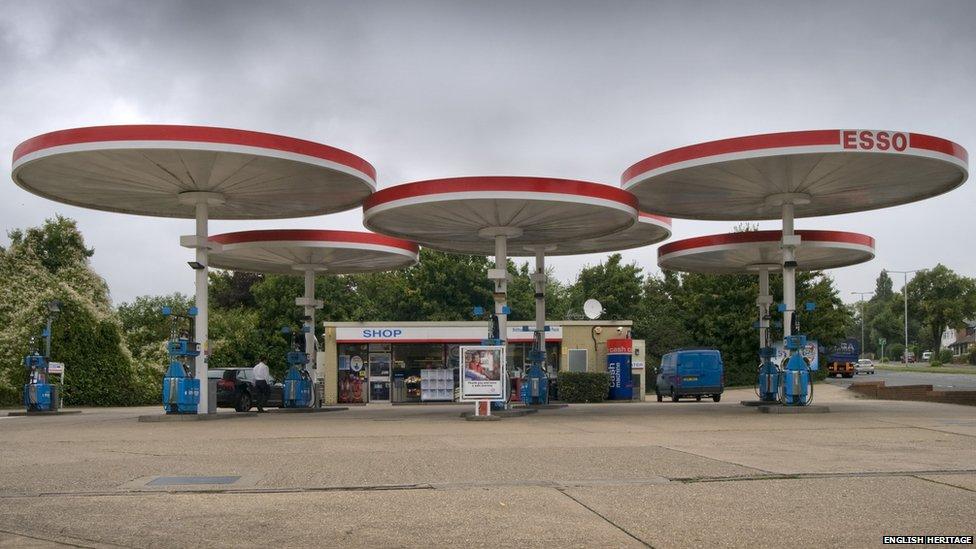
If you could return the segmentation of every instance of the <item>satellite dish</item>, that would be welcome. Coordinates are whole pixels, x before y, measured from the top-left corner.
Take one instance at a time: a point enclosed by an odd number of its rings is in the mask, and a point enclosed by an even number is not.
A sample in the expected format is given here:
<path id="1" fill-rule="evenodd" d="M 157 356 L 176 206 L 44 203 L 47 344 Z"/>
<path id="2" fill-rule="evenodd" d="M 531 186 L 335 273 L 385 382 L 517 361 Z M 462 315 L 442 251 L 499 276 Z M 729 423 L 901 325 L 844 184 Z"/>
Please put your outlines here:
<path id="1" fill-rule="evenodd" d="M 603 308 L 601 303 L 597 300 L 591 298 L 586 301 L 583 306 L 584 313 L 587 318 L 591 320 L 597 320 L 603 312 Z"/>

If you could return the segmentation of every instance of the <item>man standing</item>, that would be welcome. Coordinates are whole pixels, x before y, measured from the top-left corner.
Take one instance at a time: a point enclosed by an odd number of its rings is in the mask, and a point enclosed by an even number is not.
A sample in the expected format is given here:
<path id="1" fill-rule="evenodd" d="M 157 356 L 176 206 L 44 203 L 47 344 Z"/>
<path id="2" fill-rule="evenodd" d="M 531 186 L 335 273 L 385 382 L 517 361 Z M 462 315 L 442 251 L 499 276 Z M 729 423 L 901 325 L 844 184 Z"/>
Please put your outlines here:
<path id="1" fill-rule="evenodd" d="M 252 371 L 255 384 L 255 388 L 257 393 L 257 400 L 256 405 L 260 413 L 265 412 L 264 407 L 270 395 L 270 388 L 269 384 L 270 374 L 269 369 L 266 363 L 266 356 L 259 356 L 259 362 L 253 367 Z"/>

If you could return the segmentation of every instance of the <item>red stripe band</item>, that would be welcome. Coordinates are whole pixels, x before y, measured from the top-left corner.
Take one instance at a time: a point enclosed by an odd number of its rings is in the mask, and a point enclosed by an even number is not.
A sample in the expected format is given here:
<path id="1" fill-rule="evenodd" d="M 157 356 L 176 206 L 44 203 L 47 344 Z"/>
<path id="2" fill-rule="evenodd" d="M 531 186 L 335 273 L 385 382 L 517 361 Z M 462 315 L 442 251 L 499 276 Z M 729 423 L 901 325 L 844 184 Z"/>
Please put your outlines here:
<path id="1" fill-rule="evenodd" d="M 122 141 L 179 141 L 215 143 L 262 148 L 309 156 L 341 164 L 367 175 L 375 182 L 376 176 L 375 168 L 365 160 L 349 152 L 315 142 L 267 133 L 225 128 L 177 125 L 117 125 L 76 128 L 46 133 L 27 140 L 16 147 L 13 154 L 14 163 L 23 156 L 49 148 L 86 143 Z"/>
<path id="2" fill-rule="evenodd" d="M 643 212 L 639 212 L 639 218 L 643 219 L 644 218 L 654 219 L 663 223 L 670 227 L 672 226 L 672 218 L 660 215 Z"/>
<path id="3" fill-rule="evenodd" d="M 696 144 L 666 151 L 641 160 L 625 170 L 621 177 L 621 184 L 625 184 L 641 174 L 663 167 L 687 161 L 719 155 L 778 148 L 841 145 L 841 134 L 846 130 L 830 129 L 764 134 L 719 140 Z M 888 131 L 889 134 L 899 133 L 909 135 L 909 148 L 926 150 L 953 156 L 968 163 L 968 154 L 963 147 L 951 141 L 929 135 L 913 133 Z M 850 152 L 873 152 L 854 149 Z"/>
<path id="4" fill-rule="evenodd" d="M 782 231 L 767 230 L 765 231 L 751 231 L 703 236 L 671 242 L 660 247 L 658 251 L 658 258 L 677 252 L 714 246 L 750 243 L 778 243 L 782 238 Z M 866 246 L 875 249 L 875 239 L 867 235 L 857 233 L 838 231 L 812 230 L 799 230 L 794 232 L 801 237 L 801 241 L 828 242 Z"/>
<path id="5" fill-rule="evenodd" d="M 381 190 L 371 195 L 363 204 L 364 211 L 382 204 L 402 199 L 451 193 L 472 192 L 524 192 L 549 193 L 580 196 L 613 201 L 638 209 L 638 201 L 635 196 L 626 191 L 612 186 L 582 181 L 548 178 L 504 176 L 488 176 L 484 177 L 464 177 L 432 180 L 403 184 Z"/>
<path id="6" fill-rule="evenodd" d="M 419 252 L 419 248 L 417 244 L 404 240 L 374 233 L 352 231 L 330 230 L 296 229 L 258 230 L 227 233 L 212 236 L 208 239 L 223 245 L 243 243 L 264 242 L 297 241 L 343 242 L 359 244 L 378 245 L 400 248 L 415 254 Z"/>

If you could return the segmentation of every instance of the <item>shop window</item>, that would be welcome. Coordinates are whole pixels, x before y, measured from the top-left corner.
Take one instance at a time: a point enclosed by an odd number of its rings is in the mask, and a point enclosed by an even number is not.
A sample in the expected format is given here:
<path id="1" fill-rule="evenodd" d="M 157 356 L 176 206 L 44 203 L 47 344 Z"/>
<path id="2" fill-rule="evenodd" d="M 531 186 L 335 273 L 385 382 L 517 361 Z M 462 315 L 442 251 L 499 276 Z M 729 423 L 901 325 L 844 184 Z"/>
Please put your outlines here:
<path id="1" fill-rule="evenodd" d="M 338 349 L 338 403 L 366 403 L 368 399 L 368 379 L 369 359 L 368 346 L 364 344 L 339 344 Z"/>
<path id="2" fill-rule="evenodd" d="M 421 371 L 425 369 L 442 369 L 446 367 L 445 358 L 445 344 L 394 344 L 393 349 L 393 355 L 392 378 L 393 388 L 391 397 L 393 402 L 420 402 L 422 394 L 421 386 L 422 376 Z"/>

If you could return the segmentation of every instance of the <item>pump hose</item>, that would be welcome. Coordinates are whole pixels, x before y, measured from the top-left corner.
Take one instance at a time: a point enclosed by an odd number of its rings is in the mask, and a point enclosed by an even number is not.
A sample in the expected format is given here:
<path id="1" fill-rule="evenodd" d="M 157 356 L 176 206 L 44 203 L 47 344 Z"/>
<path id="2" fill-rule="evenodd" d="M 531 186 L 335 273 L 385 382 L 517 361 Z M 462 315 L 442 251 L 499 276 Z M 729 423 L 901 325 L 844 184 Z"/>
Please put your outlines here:
<path id="1" fill-rule="evenodd" d="M 813 402 L 814 387 L 814 383 L 812 371 L 808 363 L 805 366 L 807 370 L 808 374 L 809 386 L 809 395 L 804 405 L 809 405 Z"/>

